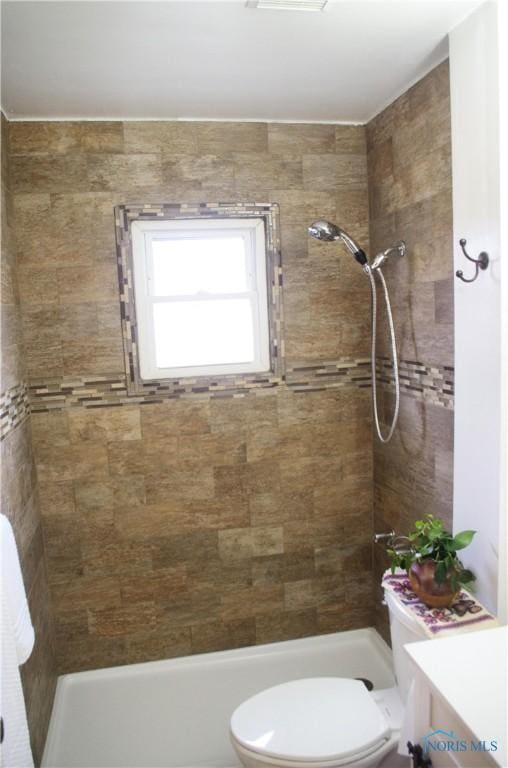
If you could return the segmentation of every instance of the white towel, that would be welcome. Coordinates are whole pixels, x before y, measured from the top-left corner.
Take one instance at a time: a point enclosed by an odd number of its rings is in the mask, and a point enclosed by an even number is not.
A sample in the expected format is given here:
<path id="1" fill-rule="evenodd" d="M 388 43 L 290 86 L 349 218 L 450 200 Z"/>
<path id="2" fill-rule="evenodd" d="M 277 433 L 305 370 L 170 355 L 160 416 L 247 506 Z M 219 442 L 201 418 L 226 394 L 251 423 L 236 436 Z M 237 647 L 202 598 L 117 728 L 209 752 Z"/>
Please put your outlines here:
<path id="1" fill-rule="evenodd" d="M 9 520 L 0 513 L 0 539 L 1 573 L 0 594 L 1 608 L 0 621 L 1 657 L 0 671 L 1 713 L 3 721 L 4 739 L 0 749 L 0 765 L 4 768 L 33 768 L 33 763 L 19 665 L 25 662 L 30 655 L 34 644 L 34 632 L 30 617 L 14 535 Z"/>
<path id="2" fill-rule="evenodd" d="M 5 596 L 6 606 L 10 619 L 19 666 L 27 661 L 33 649 L 35 640 L 34 631 L 31 621 L 15 539 L 10 522 L 4 515 L 0 513 L 1 565 L 1 589 Z"/>
<path id="3" fill-rule="evenodd" d="M 33 760 L 31 751 L 27 721 L 18 661 L 18 657 L 13 629 L 10 618 L 10 611 L 7 599 L 6 590 L 1 588 L 1 632 L 0 636 L 1 648 L 0 682 L 1 700 L 1 714 L 3 719 L 4 739 L 0 747 L 0 765 L 4 768 L 33 768 Z"/>

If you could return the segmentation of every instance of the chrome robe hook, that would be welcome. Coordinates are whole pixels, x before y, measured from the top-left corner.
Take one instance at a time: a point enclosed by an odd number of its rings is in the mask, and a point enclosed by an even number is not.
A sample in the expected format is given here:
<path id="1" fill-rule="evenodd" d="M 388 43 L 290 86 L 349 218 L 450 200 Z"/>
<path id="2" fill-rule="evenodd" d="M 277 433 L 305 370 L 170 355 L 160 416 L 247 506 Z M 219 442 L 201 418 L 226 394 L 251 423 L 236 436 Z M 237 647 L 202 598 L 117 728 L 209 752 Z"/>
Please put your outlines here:
<path id="1" fill-rule="evenodd" d="M 461 238 L 459 242 L 465 257 L 470 261 L 475 264 L 475 273 L 473 277 L 469 279 L 465 278 L 462 270 L 456 270 L 456 276 L 464 282 L 469 283 L 473 282 L 477 279 L 480 270 L 486 270 L 489 264 L 489 257 L 486 251 L 482 251 L 479 255 L 477 259 L 476 259 L 468 255 L 465 247 L 468 241 L 464 238 Z"/>

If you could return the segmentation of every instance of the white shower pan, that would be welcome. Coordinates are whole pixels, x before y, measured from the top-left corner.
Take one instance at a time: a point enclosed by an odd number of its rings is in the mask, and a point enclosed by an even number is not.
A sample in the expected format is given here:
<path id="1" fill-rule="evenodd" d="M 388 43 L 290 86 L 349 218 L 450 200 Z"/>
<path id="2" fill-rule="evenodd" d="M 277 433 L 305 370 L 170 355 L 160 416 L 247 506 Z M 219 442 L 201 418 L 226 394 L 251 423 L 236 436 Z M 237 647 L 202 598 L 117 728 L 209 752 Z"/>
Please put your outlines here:
<path id="1" fill-rule="evenodd" d="M 360 677 L 370 679 L 376 688 L 388 688 L 395 684 L 390 650 L 375 630 L 371 628 L 258 646 L 65 675 L 59 678 L 42 767 L 49 768 L 228 768 L 238 765 L 229 738 L 229 720 L 234 709 L 245 699 L 267 687 L 298 678 L 318 676 Z"/>

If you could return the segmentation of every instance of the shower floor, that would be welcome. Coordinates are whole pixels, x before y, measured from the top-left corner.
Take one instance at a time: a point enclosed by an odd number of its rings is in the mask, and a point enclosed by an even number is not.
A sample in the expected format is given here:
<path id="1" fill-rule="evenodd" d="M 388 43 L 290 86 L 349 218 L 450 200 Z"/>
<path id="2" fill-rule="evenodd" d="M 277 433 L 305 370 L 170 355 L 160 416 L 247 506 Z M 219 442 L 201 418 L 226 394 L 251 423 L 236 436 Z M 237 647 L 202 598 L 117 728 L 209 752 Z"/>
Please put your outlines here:
<path id="1" fill-rule="evenodd" d="M 374 629 L 358 630 L 246 648 L 66 675 L 59 678 L 56 696 L 42 766 L 46 768 L 202 768 L 209 766 L 227 768 L 238 765 L 229 740 L 229 720 L 234 709 L 248 697 L 270 686 L 297 678 L 317 676 L 362 677 L 372 681 L 376 690 L 395 685 L 390 650 Z"/>

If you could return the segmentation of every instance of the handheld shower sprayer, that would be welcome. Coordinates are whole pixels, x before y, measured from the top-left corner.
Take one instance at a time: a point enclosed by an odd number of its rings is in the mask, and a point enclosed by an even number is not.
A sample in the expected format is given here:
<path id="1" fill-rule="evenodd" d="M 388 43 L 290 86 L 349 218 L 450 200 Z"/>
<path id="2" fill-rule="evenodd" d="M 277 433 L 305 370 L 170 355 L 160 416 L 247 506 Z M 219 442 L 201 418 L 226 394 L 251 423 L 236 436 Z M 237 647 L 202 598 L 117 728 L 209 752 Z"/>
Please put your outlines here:
<path id="1" fill-rule="evenodd" d="M 308 234 L 318 240 L 331 242 L 332 241 L 342 240 L 354 257 L 362 266 L 368 263 L 368 259 L 365 253 L 349 234 L 336 225 L 325 220 L 319 220 L 312 223 L 308 228 Z"/>
<path id="2" fill-rule="evenodd" d="M 312 223 L 308 228 L 309 235 L 319 240 L 329 242 L 341 240 L 363 268 L 369 279 L 371 288 L 372 308 L 371 347 L 372 395 L 374 421 L 377 434 L 381 442 L 386 443 L 391 439 L 397 422 L 400 402 L 400 389 L 395 332 L 389 296 L 388 291 L 381 267 L 391 254 L 396 253 L 400 256 L 404 256 L 406 250 L 404 241 L 400 241 L 393 246 L 377 254 L 371 265 L 367 256 L 354 239 L 338 226 L 325 220 L 319 220 Z M 395 406 L 392 421 L 387 434 L 383 435 L 379 422 L 376 383 L 376 339 L 377 305 L 376 274 L 381 284 L 385 300 L 391 342 L 392 354 L 393 373 L 395 388 Z"/>

